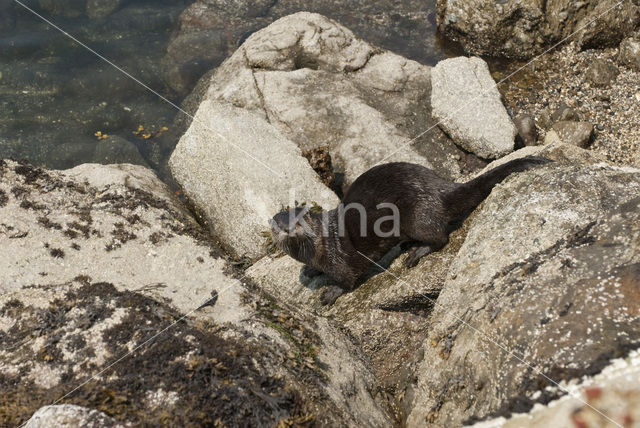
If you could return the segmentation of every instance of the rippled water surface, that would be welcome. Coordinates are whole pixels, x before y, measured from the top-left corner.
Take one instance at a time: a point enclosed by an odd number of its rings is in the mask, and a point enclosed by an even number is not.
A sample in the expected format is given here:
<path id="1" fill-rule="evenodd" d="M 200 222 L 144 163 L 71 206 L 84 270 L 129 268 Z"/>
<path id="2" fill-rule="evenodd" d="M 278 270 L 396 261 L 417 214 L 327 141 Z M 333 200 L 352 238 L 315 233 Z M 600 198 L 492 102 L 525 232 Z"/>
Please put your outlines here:
<path id="1" fill-rule="evenodd" d="M 0 0 L 0 157 L 25 158 L 34 163 L 52 168 L 68 168 L 84 162 L 110 163 L 127 162 L 150 166 L 165 176 L 166 160 L 180 136 L 171 127 L 178 110 L 47 23 L 12 0 Z M 20 0 L 28 7 L 90 47 L 172 102 L 179 104 L 185 95 L 177 92 L 169 80 L 166 71 L 171 58 L 166 57 L 168 44 L 178 31 L 179 16 L 192 0 Z M 361 26 L 353 30 L 359 37 L 426 64 L 433 64 L 452 52 L 450 45 L 440 43 L 435 34 L 435 0 L 429 0 L 421 13 L 429 15 L 423 28 L 415 28 L 417 22 L 404 16 L 392 16 L 393 28 Z M 192 75 L 187 91 L 204 69 L 217 65 L 195 60 L 180 71 Z M 349 26 L 351 17 L 342 15 L 334 18 Z"/>

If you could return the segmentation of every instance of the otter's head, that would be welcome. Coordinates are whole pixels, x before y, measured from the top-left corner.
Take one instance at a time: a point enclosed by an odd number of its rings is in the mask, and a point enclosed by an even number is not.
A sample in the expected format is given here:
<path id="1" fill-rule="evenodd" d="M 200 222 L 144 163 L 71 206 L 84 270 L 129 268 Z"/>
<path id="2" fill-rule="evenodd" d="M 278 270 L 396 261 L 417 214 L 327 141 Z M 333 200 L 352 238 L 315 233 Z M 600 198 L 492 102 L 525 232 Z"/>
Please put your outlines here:
<path id="1" fill-rule="evenodd" d="M 290 209 L 281 211 L 270 220 L 271 232 L 272 238 L 277 247 L 297 260 L 306 263 L 310 263 L 315 254 L 314 245 L 314 240 L 317 235 L 313 228 L 317 223 L 310 212 L 308 207 L 297 207 Z"/>

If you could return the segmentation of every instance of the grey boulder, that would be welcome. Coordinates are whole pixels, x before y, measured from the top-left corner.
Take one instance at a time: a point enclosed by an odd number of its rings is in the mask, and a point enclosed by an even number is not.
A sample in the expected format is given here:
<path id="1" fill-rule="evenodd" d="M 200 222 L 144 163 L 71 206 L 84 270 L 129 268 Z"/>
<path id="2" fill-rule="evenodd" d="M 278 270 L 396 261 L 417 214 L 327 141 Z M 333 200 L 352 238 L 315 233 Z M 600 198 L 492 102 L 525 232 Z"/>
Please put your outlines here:
<path id="1" fill-rule="evenodd" d="M 479 58 L 458 57 L 439 62 L 432 70 L 432 86 L 431 101 L 433 118 L 438 121 L 439 126 L 459 145 L 483 158 L 496 159 L 514 150 L 514 139 L 517 131 L 501 101 L 500 94 L 485 62 Z"/>
<path id="2" fill-rule="evenodd" d="M 322 425 L 387 426 L 391 422 L 374 396 L 375 379 L 355 345 L 327 319 L 289 309 L 270 300 L 230 266 L 217 248 L 169 189 L 148 169 L 131 165 L 82 165 L 67 171 L 44 170 L 25 163 L 0 160 L 0 368 L 2 387 L 0 409 L 3 424 L 18 426 L 30 419 L 32 426 L 56 426 L 66 423 L 76 426 L 90 426 L 89 421 L 102 420 L 96 408 L 122 424 L 183 425 L 274 426 L 285 419 Z M 57 402 L 83 407 L 42 407 Z"/>
<path id="3" fill-rule="evenodd" d="M 619 47 L 619 52 L 618 59 L 620 63 L 631 68 L 636 71 L 640 71 L 640 33 L 636 33 L 636 34 L 630 37 L 623 40 Z"/>
<path id="4" fill-rule="evenodd" d="M 282 17 L 303 11 L 321 14 L 349 28 L 359 37 L 366 37 L 368 42 L 427 64 L 442 58 L 443 53 L 436 43 L 437 36 L 432 18 L 435 1 L 407 0 L 399 2 L 390 2 L 386 0 L 370 0 L 355 7 L 353 3 L 340 0 L 300 0 L 286 1 L 260 0 L 243 0 L 230 2 L 226 0 L 198 0 L 191 2 L 183 11 L 168 44 L 166 57 L 163 62 L 166 67 L 165 77 L 167 84 L 181 95 L 186 95 L 201 76 L 212 67 L 216 67 L 236 49 L 251 34 L 262 29 Z"/>
<path id="5" fill-rule="evenodd" d="M 592 85 L 598 87 L 608 87 L 614 82 L 619 74 L 619 71 L 615 64 L 610 60 L 596 59 L 588 66 L 586 73 L 586 80 Z"/>

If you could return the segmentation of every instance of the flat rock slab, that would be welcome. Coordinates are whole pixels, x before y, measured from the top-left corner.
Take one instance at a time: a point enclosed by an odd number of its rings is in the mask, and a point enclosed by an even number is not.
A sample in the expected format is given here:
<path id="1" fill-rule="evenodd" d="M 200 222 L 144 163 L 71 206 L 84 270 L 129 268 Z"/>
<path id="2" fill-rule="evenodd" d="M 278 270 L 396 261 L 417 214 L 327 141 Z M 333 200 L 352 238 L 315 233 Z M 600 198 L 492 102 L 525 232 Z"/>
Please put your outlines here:
<path id="1" fill-rule="evenodd" d="M 63 172 L 50 172 L 28 165 L 13 164 L 14 168 L 5 168 L 0 184 L 0 189 L 7 198 L 6 203 L 0 207 L 0 247 L 4 249 L 0 262 L 1 288 L 0 302 L 5 303 L 18 295 L 23 303 L 46 308 L 52 298 L 64 295 L 77 277 L 114 284 L 119 289 L 135 290 L 169 301 L 179 310 L 189 312 L 210 298 L 213 290 L 220 291 L 219 299 L 232 306 L 239 301 L 239 282 L 223 273 L 226 263 L 208 243 L 207 236 L 153 172 L 141 166 L 84 164 Z M 42 292 L 42 286 L 69 282 L 69 286 Z M 243 315 L 227 313 L 229 321 L 242 319 Z"/>
<path id="2" fill-rule="evenodd" d="M 485 62 L 479 58 L 458 57 L 439 62 L 432 70 L 432 86 L 431 101 L 433 118 L 438 121 L 439 125 L 457 144 L 483 158 L 492 159 L 506 155 L 514 149 L 514 139 L 517 131 L 500 99 L 500 94 Z"/>
<path id="3" fill-rule="evenodd" d="M 296 201 L 317 204 L 327 209 L 334 208 L 338 203 L 338 197 L 323 184 L 302 155 L 299 148 L 262 117 L 252 112 L 238 108 L 226 103 L 207 100 L 202 103 L 188 131 L 181 139 L 170 158 L 169 165 L 174 176 L 199 213 L 208 223 L 213 234 L 230 254 L 236 257 L 246 256 L 256 258 L 265 252 L 265 233 L 270 231 L 268 222 L 275 213 L 288 206 L 294 206 Z"/>

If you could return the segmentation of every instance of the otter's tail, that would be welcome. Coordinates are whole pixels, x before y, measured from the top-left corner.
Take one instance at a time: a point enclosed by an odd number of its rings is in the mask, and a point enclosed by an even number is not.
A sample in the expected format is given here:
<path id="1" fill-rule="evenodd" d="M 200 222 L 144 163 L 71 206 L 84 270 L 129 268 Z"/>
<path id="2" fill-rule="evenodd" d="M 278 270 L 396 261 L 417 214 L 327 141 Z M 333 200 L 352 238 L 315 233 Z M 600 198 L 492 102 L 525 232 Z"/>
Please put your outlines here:
<path id="1" fill-rule="evenodd" d="M 490 193 L 494 186 L 502 181 L 512 173 L 524 171 L 535 166 L 553 162 L 547 158 L 529 156 L 523 158 L 512 160 L 489 171 L 472 180 L 461 184 L 446 195 L 444 199 L 449 212 L 453 214 L 452 220 L 465 216 L 478 206 Z"/>

